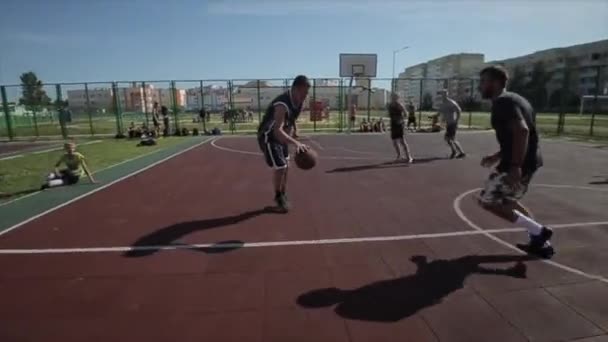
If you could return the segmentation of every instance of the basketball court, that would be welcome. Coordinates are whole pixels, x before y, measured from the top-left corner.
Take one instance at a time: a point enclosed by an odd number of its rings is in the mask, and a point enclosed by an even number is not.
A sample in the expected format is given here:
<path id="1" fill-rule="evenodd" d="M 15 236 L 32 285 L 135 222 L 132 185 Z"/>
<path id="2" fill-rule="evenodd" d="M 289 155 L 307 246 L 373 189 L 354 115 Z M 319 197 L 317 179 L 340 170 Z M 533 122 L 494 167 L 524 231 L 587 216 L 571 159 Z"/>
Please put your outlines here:
<path id="1" fill-rule="evenodd" d="M 477 207 L 473 197 L 488 171 L 478 166 L 480 157 L 494 149 L 493 136 L 486 132 L 461 134 L 461 143 L 470 153 L 468 160 L 445 160 L 448 150 L 438 134 L 413 134 L 408 137 L 418 161 L 413 165 L 385 163 L 394 157 L 387 135 L 320 135 L 305 138 L 320 155 L 318 167 L 310 171 L 292 170 L 288 192 L 295 208 L 287 215 L 274 214 L 264 209 L 273 202 L 268 173 L 253 137 L 226 137 L 207 141 L 138 174 L 98 188 L 93 193 L 6 230 L 0 235 L 1 341 L 26 340 L 121 340 L 186 341 L 207 338 L 214 341 L 484 341 L 569 340 L 605 335 L 608 330 L 608 262 L 608 186 L 590 184 L 608 168 L 605 151 L 568 143 L 544 142 L 546 165 L 539 173 L 525 202 L 540 221 L 553 225 L 558 253 L 551 262 L 530 258 L 513 249 L 512 244 L 526 239 L 525 232 L 490 216 Z M 563 152 L 572 158 L 567 166 L 562 160 Z"/>
<path id="2" fill-rule="evenodd" d="M 0 272 L 0 341 L 391 341 L 565 341 L 608 342 L 608 184 L 608 151 L 574 143 L 542 140 L 545 166 L 539 171 L 524 202 L 539 221 L 556 229 L 553 241 L 558 254 L 551 260 L 541 260 L 524 254 L 513 245 L 528 240 L 525 231 L 492 216 L 477 206 L 475 198 L 489 171 L 479 166 L 481 158 L 498 148 L 492 132 L 460 132 L 459 139 L 469 157 L 451 161 L 442 134 L 420 133 L 406 135 L 415 159 L 414 164 L 392 163 L 395 154 L 388 134 L 309 135 L 301 139 L 320 155 L 315 168 L 308 171 L 291 168 L 287 191 L 294 208 L 286 215 L 267 210 L 272 201 L 271 176 L 253 135 L 205 138 L 144 164 L 126 163 L 101 185 L 87 188 L 55 189 L 0 207 Z M 355 58 L 340 76 L 353 78 L 373 75 L 364 65 L 373 61 Z M 69 199 L 51 203 L 52 195 L 70 193 Z"/>

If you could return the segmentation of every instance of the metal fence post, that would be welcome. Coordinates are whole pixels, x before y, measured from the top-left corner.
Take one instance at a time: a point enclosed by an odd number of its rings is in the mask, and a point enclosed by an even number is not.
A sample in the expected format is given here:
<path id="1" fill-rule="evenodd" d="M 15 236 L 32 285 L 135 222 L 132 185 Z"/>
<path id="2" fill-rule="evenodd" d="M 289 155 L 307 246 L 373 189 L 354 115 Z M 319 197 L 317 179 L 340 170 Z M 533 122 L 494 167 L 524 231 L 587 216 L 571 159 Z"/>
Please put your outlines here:
<path id="1" fill-rule="evenodd" d="M 171 96 L 172 106 L 174 117 L 174 121 L 175 121 L 174 125 L 175 129 L 175 135 L 181 135 L 181 132 L 179 132 L 179 119 L 178 114 L 177 95 L 177 91 L 175 81 L 171 81 L 170 83 L 171 89 Z"/>
<path id="2" fill-rule="evenodd" d="M 257 80 L 257 94 L 258 112 L 258 121 L 260 122 L 262 121 L 262 117 L 261 100 L 261 93 L 260 84 L 260 80 Z"/>
<path id="3" fill-rule="evenodd" d="M 146 83 L 142 81 L 141 85 L 143 93 L 143 104 L 144 108 L 143 110 L 145 117 L 146 127 L 150 126 L 149 125 L 149 114 L 147 109 L 148 107 L 147 96 Z"/>
<path id="4" fill-rule="evenodd" d="M 112 82 L 111 88 L 112 86 L 113 100 L 113 107 L 116 120 L 116 138 L 124 138 L 123 129 L 120 101 L 119 96 L 117 83 L 116 82 Z"/>
<path id="5" fill-rule="evenodd" d="M 12 121 L 10 115 L 8 103 L 5 86 L 0 86 L 0 90 L 2 102 L 2 106 L 6 122 L 7 131 L 9 139 L 11 142 L 14 138 L 14 134 L 12 126 Z"/>
<path id="6" fill-rule="evenodd" d="M 372 81 L 369 77 L 368 79 L 367 100 L 367 118 L 368 122 L 370 122 L 371 110 L 371 95 L 372 85 Z"/>
<path id="7" fill-rule="evenodd" d="M 340 99 L 339 104 L 339 118 L 338 122 L 339 124 L 338 131 L 341 132 L 343 131 L 343 122 L 345 99 L 344 81 L 341 77 L 339 84 L 339 95 Z"/>
<path id="8" fill-rule="evenodd" d="M 595 92 L 593 104 L 592 115 L 590 125 L 590 136 L 594 136 L 594 130 L 595 116 L 597 111 L 598 113 L 598 96 L 600 89 L 600 83 L 601 67 L 597 65 L 596 69 L 595 90 Z"/>
<path id="9" fill-rule="evenodd" d="M 419 101 L 418 108 L 419 113 L 418 124 L 419 127 L 422 127 L 422 112 L 423 94 L 423 79 L 420 79 Z"/>
<path id="10" fill-rule="evenodd" d="M 558 136 L 564 132 L 565 121 L 566 109 L 565 111 L 566 101 L 566 97 L 568 93 L 568 88 L 567 90 L 568 82 L 566 75 L 567 71 L 564 67 L 562 75 L 563 79 L 561 92 L 560 97 L 560 106 L 557 127 L 557 132 Z"/>
<path id="11" fill-rule="evenodd" d="M 233 96 L 233 84 L 231 80 L 230 80 L 226 82 L 228 82 L 229 101 L 229 109 L 234 109 Z"/>
<path id="12" fill-rule="evenodd" d="M 470 104 L 468 122 L 468 128 L 471 129 L 472 127 L 472 108 L 476 102 L 475 103 L 474 90 L 474 79 L 471 79 L 470 88 L 470 93 L 469 91 L 470 97 Z"/>
<path id="13" fill-rule="evenodd" d="M 67 109 L 64 107 L 62 99 L 62 90 L 60 84 L 56 84 L 56 104 L 55 109 L 57 110 L 60 127 L 62 136 L 66 140 L 68 137 L 67 127 L 66 125 L 67 121 L 71 119 L 67 117 Z"/>
<path id="14" fill-rule="evenodd" d="M 201 109 L 205 114 L 203 118 L 202 117 L 203 125 L 203 130 L 205 133 L 207 132 L 206 127 L 206 122 L 208 117 L 210 117 L 210 113 L 207 113 L 205 109 L 204 92 L 204 87 L 203 80 L 200 80 L 200 89 L 201 105 Z"/>
<path id="15" fill-rule="evenodd" d="M 316 79 L 311 80 L 313 81 L 312 89 L 313 87 L 312 106 L 309 105 L 309 111 L 312 113 L 311 118 L 313 118 L 313 131 L 315 132 L 317 131 L 316 122 L 318 118 L 317 119 L 316 112 Z"/>
<path id="16" fill-rule="evenodd" d="M 86 109 L 89 119 L 90 132 L 92 136 L 95 134 L 94 129 L 90 104 L 90 99 L 89 94 L 88 85 L 86 82 L 84 85 L 86 101 Z"/>

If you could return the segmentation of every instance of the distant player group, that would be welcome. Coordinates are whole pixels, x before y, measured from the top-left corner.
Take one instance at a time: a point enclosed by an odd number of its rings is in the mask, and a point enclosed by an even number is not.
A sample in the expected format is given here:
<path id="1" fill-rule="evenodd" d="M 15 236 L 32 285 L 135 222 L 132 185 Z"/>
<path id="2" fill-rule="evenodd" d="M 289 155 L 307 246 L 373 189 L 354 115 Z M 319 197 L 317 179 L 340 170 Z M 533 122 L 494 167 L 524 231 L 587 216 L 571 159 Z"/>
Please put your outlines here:
<path id="1" fill-rule="evenodd" d="M 480 72 L 480 91 L 483 98 L 492 100 L 491 122 L 500 147 L 499 151 L 482 159 L 481 165 L 488 168 L 494 168 L 479 195 L 478 202 L 485 209 L 500 217 L 527 229 L 529 236 L 529 243 L 517 245 L 523 250 L 532 254 L 547 258 L 554 254 L 554 250 L 549 241 L 553 233 L 551 229 L 535 221 L 519 201 L 526 193 L 531 180 L 538 168 L 542 166 L 538 135 L 536 130 L 534 109 L 526 99 L 515 93 L 506 90 L 508 74 L 502 67 L 490 66 Z M 273 100 L 266 111 L 258 130 L 258 143 L 268 166 L 273 168 L 273 186 L 277 208 L 282 212 L 288 212 L 290 208 L 286 193 L 289 158 L 289 145 L 295 146 L 296 154 L 307 154 L 310 148 L 298 140 L 296 121 L 302 109 L 310 87 L 310 82 L 306 76 L 301 75 L 296 77 L 290 89 Z M 391 137 L 399 162 L 414 163 L 414 158 L 405 138 L 405 127 L 404 118 L 407 110 L 400 102 L 398 95 L 393 94 L 388 109 L 390 119 Z M 461 113 L 460 108 L 444 89 L 441 93 L 443 101 L 437 112 L 446 124 L 445 139 L 451 150 L 450 158 L 464 158 L 466 155 L 461 145 L 455 138 Z"/>

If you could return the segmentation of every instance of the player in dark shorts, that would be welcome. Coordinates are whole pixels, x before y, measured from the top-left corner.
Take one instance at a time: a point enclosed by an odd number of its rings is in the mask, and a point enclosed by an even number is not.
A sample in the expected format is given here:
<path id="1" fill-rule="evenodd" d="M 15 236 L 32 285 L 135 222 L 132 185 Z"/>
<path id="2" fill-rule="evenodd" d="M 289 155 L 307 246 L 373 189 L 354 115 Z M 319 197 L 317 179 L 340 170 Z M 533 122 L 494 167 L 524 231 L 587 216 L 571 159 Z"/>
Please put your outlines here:
<path id="1" fill-rule="evenodd" d="M 396 161 L 405 161 L 408 163 L 412 163 L 413 159 L 411 155 L 409 147 L 405 139 L 404 119 L 405 109 L 399 101 L 399 97 L 397 94 L 393 93 L 391 97 L 391 101 L 388 106 L 388 111 L 390 119 L 391 137 L 397 156 Z M 403 147 L 405 158 L 402 157 L 400 145 Z"/>
<path id="2" fill-rule="evenodd" d="M 498 152 L 482 159 L 482 166 L 490 168 L 497 164 L 496 168 L 490 175 L 479 197 L 479 203 L 485 208 L 498 216 L 527 229 L 530 239 L 528 244 L 518 244 L 519 248 L 533 254 L 548 258 L 555 253 L 549 241 L 553 233 L 551 229 L 542 225 L 534 220 L 524 207 L 518 201 L 526 194 L 530 181 L 537 170 L 543 164 L 539 146 L 539 139 L 535 124 L 535 112 L 529 102 L 521 96 L 505 89 L 508 78 L 507 72 L 501 67 L 491 66 L 483 69 L 480 73 L 480 88 L 483 98 L 492 100 L 491 122 L 497 138 L 500 148 Z"/>
<path id="3" fill-rule="evenodd" d="M 169 111 L 167 107 L 163 105 L 162 107 L 161 105 L 161 114 L 163 122 L 163 136 L 165 136 L 166 137 L 170 135 L 169 118 Z"/>
<path id="4" fill-rule="evenodd" d="M 304 152 L 308 150 L 308 146 L 301 143 L 292 136 L 296 131 L 296 121 L 302 109 L 303 104 L 308 94 L 310 86 L 309 80 L 306 76 L 300 75 L 295 78 L 291 87 L 288 91 L 280 95 L 273 100 L 269 106 L 259 126 L 258 133 L 258 141 L 260 148 L 264 155 L 267 165 L 273 168 L 273 184 L 275 192 L 275 201 L 279 209 L 284 212 L 288 211 L 290 207 L 286 194 L 286 189 L 288 170 L 289 151 L 288 146 L 290 143 L 296 147 L 296 153 Z"/>
<path id="5" fill-rule="evenodd" d="M 355 128 L 356 119 L 357 111 L 357 106 L 356 104 L 352 104 L 350 108 L 350 113 L 349 117 L 350 123 L 350 131 L 352 132 Z"/>
<path id="6" fill-rule="evenodd" d="M 152 117 L 155 135 L 158 136 L 160 135 L 160 126 L 159 109 L 158 105 L 159 106 L 158 102 L 154 102 L 152 110 Z"/>
<path id="7" fill-rule="evenodd" d="M 413 130 L 415 131 L 417 128 L 416 116 L 416 112 L 415 107 L 411 100 L 407 104 L 406 109 L 408 116 L 407 127 L 409 130 L 410 128 L 413 123 Z"/>
<path id="8" fill-rule="evenodd" d="M 456 158 L 460 159 L 466 156 L 460 144 L 456 139 L 456 133 L 458 128 L 458 124 L 461 116 L 461 109 L 456 101 L 448 97 L 448 93 L 447 89 L 444 89 L 438 92 L 440 96 L 441 94 L 442 102 L 437 110 L 443 120 L 446 124 L 446 130 L 444 138 L 451 150 L 450 159 Z"/>

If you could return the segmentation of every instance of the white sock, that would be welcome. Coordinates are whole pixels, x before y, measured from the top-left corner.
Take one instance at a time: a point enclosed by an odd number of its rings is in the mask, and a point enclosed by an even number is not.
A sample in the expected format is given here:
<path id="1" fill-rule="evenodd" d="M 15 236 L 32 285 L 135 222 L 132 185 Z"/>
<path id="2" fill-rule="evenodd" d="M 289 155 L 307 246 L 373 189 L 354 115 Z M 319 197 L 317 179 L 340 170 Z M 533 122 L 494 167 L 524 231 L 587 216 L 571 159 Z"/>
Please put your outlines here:
<path id="1" fill-rule="evenodd" d="M 48 182 L 49 187 L 53 187 L 62 186 L 64 183 L 62 179 L 53 179 Z"/>
<path id="2" fill-rule="evenodd" d="M 47 176 L 47 180 L 52 180 L 56 178 L 56 174 L 55 173 L 51 173 Z"/>
<path id="3" fill-rule="evenodd" d="M 526 216 L 517 210 L 514 210 L 514 212 L 518 217 L 515 223 L 519 226 L 523 227 L 527 229 L 530 235 L 538 235 L 541 233 L 543 226 L 537 222 L 530 218 Z"/>

